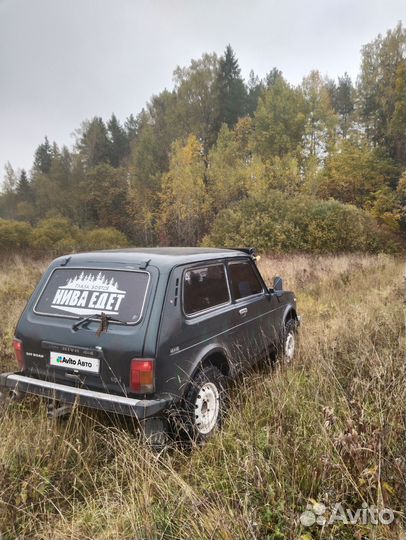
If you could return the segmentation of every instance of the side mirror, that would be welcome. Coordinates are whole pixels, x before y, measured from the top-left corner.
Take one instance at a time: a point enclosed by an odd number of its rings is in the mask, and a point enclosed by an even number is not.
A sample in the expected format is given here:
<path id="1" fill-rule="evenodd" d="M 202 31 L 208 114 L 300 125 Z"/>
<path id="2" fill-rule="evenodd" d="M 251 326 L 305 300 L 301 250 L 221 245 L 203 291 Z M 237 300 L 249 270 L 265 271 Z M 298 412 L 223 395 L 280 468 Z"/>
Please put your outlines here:
<path id="1" fill-rule="evenodd" d="M 273 285 L 273 289 L 276 291 L 282 291 L 283 289 L 283 281 L 281 277 L 279 276 L 275 276 L 274 278 Z"/>
<path id="2" fill-rule="evenodd" d="M 275 276 L 273 282 L 273 291 L 277 296 L 281 296 L 283 289 L 283 281 L 281 277 L 279 276 Z"/>

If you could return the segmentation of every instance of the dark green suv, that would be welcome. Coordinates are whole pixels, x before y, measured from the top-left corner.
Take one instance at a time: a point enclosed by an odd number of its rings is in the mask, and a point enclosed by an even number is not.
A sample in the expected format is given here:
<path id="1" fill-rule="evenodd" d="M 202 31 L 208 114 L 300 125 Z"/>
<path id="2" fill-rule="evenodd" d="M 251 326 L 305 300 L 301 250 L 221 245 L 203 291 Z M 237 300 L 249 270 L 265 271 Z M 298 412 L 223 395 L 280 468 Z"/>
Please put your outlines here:
<path id="1" fill-rule="evenodd" d="M 282 290 L 282 279 L 275 278 L 274 287 L 269 290 L 258 270 L 252 250 L 207 249 L 199 248 L 142 248 L 136 249 L 92 252 L 62 257 L 54 260 L 38 284 L 17 325 L 14 342 L 14 347 L 20 371 L 0 375 L 0 389 L 3 395 L 37 394 L 52 399 L 54 414 L 62 413 L 76 401 L 80 404 L 135 417 L 143 424 L 147 434 L 156 437 L 166 431 L 168 416 L 175 417 L 174 411 L 180 412 L 191 434 L 199 439 L 208 438 L 221 419 L 226 382 L 273 350 L 280 348 L 288 359 L 293 358 L 298 321 L 295 294 Z"/>

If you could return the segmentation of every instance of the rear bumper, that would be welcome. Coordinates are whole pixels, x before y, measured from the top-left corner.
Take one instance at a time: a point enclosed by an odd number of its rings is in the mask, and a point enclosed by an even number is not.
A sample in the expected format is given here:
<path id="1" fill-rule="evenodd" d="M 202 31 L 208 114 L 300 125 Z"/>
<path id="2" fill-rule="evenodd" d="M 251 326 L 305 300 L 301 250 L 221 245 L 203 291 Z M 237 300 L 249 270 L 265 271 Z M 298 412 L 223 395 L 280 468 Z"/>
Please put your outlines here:
<path id="1" fill-rule="evenodd" d="M 95 391 L 82 388 L 72 387 L 65 385 L 37 379 L 16 373 L 5 373 L 0 375 L 0 395 L 15 391 L 15 392 L 25 394 L 32 394 L 58 400 L 65 403 L 76 403 L 92 408 L 138 418 L 141 420 L 153 416 L 157 416 L 167 408 L 171 402 L 171 398 L 144 400 Z"/>

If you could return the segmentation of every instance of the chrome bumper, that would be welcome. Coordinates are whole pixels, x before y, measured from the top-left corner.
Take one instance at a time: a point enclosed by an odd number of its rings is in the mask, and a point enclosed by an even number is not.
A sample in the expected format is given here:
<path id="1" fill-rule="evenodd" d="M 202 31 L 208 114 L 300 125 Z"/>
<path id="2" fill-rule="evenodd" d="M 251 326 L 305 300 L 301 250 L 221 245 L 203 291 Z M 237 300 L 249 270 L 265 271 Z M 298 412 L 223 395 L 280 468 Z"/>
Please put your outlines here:
<path id="1" fill-rule="evenodd" d="M 88 407 L 130 416 L 140 419 L 144 419 L 151 416 L 155 416 L 162 412 L 171 402 L 171 398 L 144 400 L 100 392 L 83 388 L 78 388 L 25 376 L 17 373 L 5 373 L 0 375 L 0 396 L 12 392 L 38 395 L 57 400 L 66 403 L 77 403 Z"/>

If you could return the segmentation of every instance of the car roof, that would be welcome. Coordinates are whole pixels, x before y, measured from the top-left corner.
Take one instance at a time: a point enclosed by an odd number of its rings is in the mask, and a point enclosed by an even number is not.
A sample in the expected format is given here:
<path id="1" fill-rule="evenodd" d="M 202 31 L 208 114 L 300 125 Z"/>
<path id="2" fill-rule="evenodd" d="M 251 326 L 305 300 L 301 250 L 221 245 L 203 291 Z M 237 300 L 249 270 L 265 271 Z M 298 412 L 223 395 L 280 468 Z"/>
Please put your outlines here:
<path id="1" fill-rule="evenodd" d="M 142 265 L 147 263 L 158 267 L 162 269 L 166 268 L 168 269 L 181 264 L 217 259 L 239 257 L 243 256 L 248 257 L 248 253 L 242 250 L 222 248 L 173 247 L 159 247 L 155 248 L 132 248 L 109 250 L 104 250 L 75 254 L 68 256 L 58 258 L 55 263 L 61 262 L 68 267 L 83 264 L 87 266 L 92 263 L 113 265 L 118 264 Z"/>

